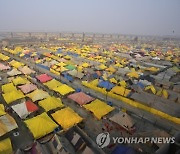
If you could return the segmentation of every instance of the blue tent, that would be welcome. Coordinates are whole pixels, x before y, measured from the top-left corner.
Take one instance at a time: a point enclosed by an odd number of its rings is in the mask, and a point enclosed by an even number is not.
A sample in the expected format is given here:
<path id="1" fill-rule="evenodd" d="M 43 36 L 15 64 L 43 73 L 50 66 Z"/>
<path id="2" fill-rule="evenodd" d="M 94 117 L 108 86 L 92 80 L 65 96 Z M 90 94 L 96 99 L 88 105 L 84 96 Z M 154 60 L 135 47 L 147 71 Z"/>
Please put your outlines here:
<path id="1" fill-rule="evenodd" d="M 110 81 L 106 81 L 102 80 L 104 81 L 100 81 L 98 85 L 98 86 L 102 88 L 106 88 L 107 90 L 111 90 L 115 85 L 109 82 Z"/>
<path id="2" fill-rule="evenodd" d="M 56 53 L 59 53 L 57 54 L 62 53 L 62 49 L 60 48 L 59 48 Z"/>
<path id="3" fill-rule="evenodd" d="M 134 150 L 135 149 L 130 148 L 132 147 L 122 146 L 117 146 L 113 151 L 111 154 L 136 154 Z"/>
<path id="4" fill-rule="evenodd" d="M 67 80 L 72 82 L 73 81 L 73 77 L 69 75 L 66 73 L 62 74 L 65 76 L 63 77 L 67 79 Z"/>
<path id="5" fill-rule="evenodd" d="M 41 64 L 36 64 L 37 66 L 47 70 L 49 70 L 51 69 L 47 66 L 45 66 Z"/>
<path id="6" fill-rule="evenodd" d="M 137 84 L 140 88 L 144 89 L 144 87 L 143 83 L 139 82 Z"/>

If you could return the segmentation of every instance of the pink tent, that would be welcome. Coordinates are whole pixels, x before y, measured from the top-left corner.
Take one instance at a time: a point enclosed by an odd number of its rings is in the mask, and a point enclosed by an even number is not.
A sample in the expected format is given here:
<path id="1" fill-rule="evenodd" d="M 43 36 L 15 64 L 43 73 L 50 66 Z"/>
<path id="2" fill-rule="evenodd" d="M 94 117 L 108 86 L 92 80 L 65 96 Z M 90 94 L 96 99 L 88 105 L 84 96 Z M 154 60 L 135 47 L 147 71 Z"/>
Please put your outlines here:
<path id="1" fill-rule="evenodd" d="M 35 77 L 42 83 L 44 83 L 48 81 L 52 80 L 52 77 L 51 77 L 46 74 L 42 74 L 40 75 Z"/>
<path id="2" fill-rule="evenodd" d="M 94 98 L 82 92 L 78 92 L 80 93 L 75 93 L 68 96 L 68 98 L 72 99 L 72 100 L 81 105 L 82 105 L 86 104 L 94 100 Z"/>
<path id="3" fill-rule="evenodd" d="M 23 93 L 26 94 L 33 91 L 37 89 L 37 86 L 31 83 L 30 83 L 20 86 L 17 87 L 20 88 Z"/>
<path id="4" fill-rule="evenodd" d="M 5 64 L 0 63 L 0 70 L 7 70 L 11 68 L 8 66 L 3 65 Z"/>

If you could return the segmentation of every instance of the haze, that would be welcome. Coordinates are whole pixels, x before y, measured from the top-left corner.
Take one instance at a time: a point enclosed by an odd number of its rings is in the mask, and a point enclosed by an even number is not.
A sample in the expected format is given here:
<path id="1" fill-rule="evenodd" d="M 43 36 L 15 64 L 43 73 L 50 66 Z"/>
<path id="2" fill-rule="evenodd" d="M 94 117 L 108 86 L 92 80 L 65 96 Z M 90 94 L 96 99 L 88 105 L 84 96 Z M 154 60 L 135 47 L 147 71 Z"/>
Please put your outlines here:
<path id="1" fill-rule="evenodd" d="M 18 32 L 73 32 L 114 33 L 125 34 L 150 35 L 180 35 L 180 0 L 28 0 L 0 0 L 0 31 L 2 32 L 6 31 L 11 32 L 19 31 Z"/>

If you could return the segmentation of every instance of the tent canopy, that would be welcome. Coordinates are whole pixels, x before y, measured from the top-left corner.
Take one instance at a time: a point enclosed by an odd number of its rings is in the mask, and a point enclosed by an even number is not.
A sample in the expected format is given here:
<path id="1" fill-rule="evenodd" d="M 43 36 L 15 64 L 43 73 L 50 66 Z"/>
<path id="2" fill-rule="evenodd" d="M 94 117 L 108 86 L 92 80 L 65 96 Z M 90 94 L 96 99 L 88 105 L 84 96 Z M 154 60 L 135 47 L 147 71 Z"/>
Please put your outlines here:
<path id="1" fill-rule="evenodd" d="M 0 104 L 0 116 L 1 116 L 6 114 L 5 109 L 3 104 Z"/>
<path id="2" fill-rule="evenodd" d="M 121 86 L 116 86 L 112 88 L 111 92 L 115 93 L 116 94 L 123 96 L 126 96 L 132 91 Z"/>
<path id="3" fill-rule="evenodd" d="M 6 138 L 6 139 L 0 141 L 0 154 L 12 154 L 13 152 L 13 151 L 10 138 Z"/>
<path id="4" fill-rule="evenodd" d="M 72 127 L 77 124 L 83 120 L 82 116 L 81 118 L 75 111 L 68 107 L 63 109 L 62 109 L 52 114 L 52 116 L 57 123 L 61 125 L 64 130 L 66 130 Z"/>
<path id="5" fill-rule="evenodd" d="M 47 97 L 47 98 L 43 100 L 38 102 L 38 103 L 41 107 L 45 109 L 46 112 L 50 111 L 48 110 L 56 109 L 58 107 L 63 107 L 64 105 L 63 106 L 62 102 L 60 98 L 52 97 L 54 96 L 51 96 Z"/>
<path id="6" fill-rule="evenodd" d="M 74 89 L 69 86 L 65 84 L 62 85 L 58 87 L 53 89 L 55 91 L 59 93 L 64 96 L 65 95 L 75 91 Z"/>
<path id="7" fill-rule="evenodd" d="M 32 99 L 33 101 L 34 102 L 38 100 L 41 100 L 45 98 L 49 97 L 49 94 L 46 92 L 42 90 L 38 89 L 34 90 L 36 91 L 30 92 L 32 93 L 25 95 L 28 97 Z"/>
<path id="8" fill-rule="evenodd" d="M 14 87 L 13 83 L 9 83 L 2 85 L 2 91 L 5 93 L 11 92 L 12 91 L 17 90 L 15 86 Z"/>
<path id="9" fill-rule="evenodd" d="M 114 84 L 113 84 L 108 81 L 107 81 L 101 80 L 103 81 L 100 81 L 98 85 L 99 87 L 106 88 L 108 90 L 112 89 L 114 86 Z"/>
<path id="10" fill-rule="evenodd" d="M 37 86 L 31 83 L 27 83 L 27 84 L 20 86 L 17 87 L 20 88 L 23 93 L 26 94 L 33 91 L 37 89 Z"/>
<path id="11" fill-rule="evenodd" d="M 31 69 L 27 66 L 25 66 L 18 69 L 24 74 L 28 74 L 35 73 L 35 71 Z"/>
<path id="12" fill-rule="evenodd" d="M 35 77 L 42 83 L 52 80 L 52 77 L 51 77 L 46 74 L 42 74 Z"/>
<path id="13" fill-rule="evenodd" d="M 21 72 L 16 69 L 13 69 L 10 71 L 6 73 L 10 76 L 14 76 L 16 75 L 23 74 Z"/>
<path id="14" fill-rule="evenodd" d="M 52 132 L 53 131 L 55 131 L 53 130 L 59 126 L 54 122 L 53 121 L 45 112 L 37 116 L 30 119 L 24 121 L 29 129 L 32 133 L 35 139 L 38 139 Z"/>
<path id="15" fill-rule="evenodd" d="M 92 111 L 96 118 L 100 120 L 101 118 L 113 110 L 114 110 L 114 107 L 112 107 L 101 101 L 97 99 L 95 100 L 89 104 L 83 105 L 83 107 L 87 108 L 85 109 Z"/>
<path id="16" fill-rule="evenodd" d="M 15 84 L 13 85 L 20 85 L 29 83 L 31 82 L 26 79 L 27 78 L 18 77 L 16 78 L 11 81 Z"/>
<path id="17" fill-rule="evenodd" d="M 94 98 L 82 92 L 78 92 L 80 93 L 75 93 L 68 96 L 68 98 L 72 99 L 74 101 L 80 105 L 83 105 L 88 103 L 94 100 Z"/>
<path id="18" fill-rule="evenodd" d="M 42 84 L 46 85 L 50 90 L 51 88 L 51 90 L 58 87 L 62 85 L 63 84 L 55 79 L 53 79 L 45 83 Z"/>

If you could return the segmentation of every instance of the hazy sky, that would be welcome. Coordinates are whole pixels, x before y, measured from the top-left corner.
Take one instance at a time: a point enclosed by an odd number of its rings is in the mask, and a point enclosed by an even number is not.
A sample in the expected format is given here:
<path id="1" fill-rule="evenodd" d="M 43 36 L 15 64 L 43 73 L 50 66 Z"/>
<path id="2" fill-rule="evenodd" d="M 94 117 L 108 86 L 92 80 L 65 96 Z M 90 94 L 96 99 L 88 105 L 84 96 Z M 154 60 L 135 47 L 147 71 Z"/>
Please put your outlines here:
<path id="1" fill-rule="evenodd" d="M 129 34 L 158 35 L 180 35 L 180 0 L 0 0 L 0 31 L 17 31 L 21 32 L 28 31 L 46 31 L 59 32 L 63 31 L 70 32 L 88 32 L 111 33 Z"/>

